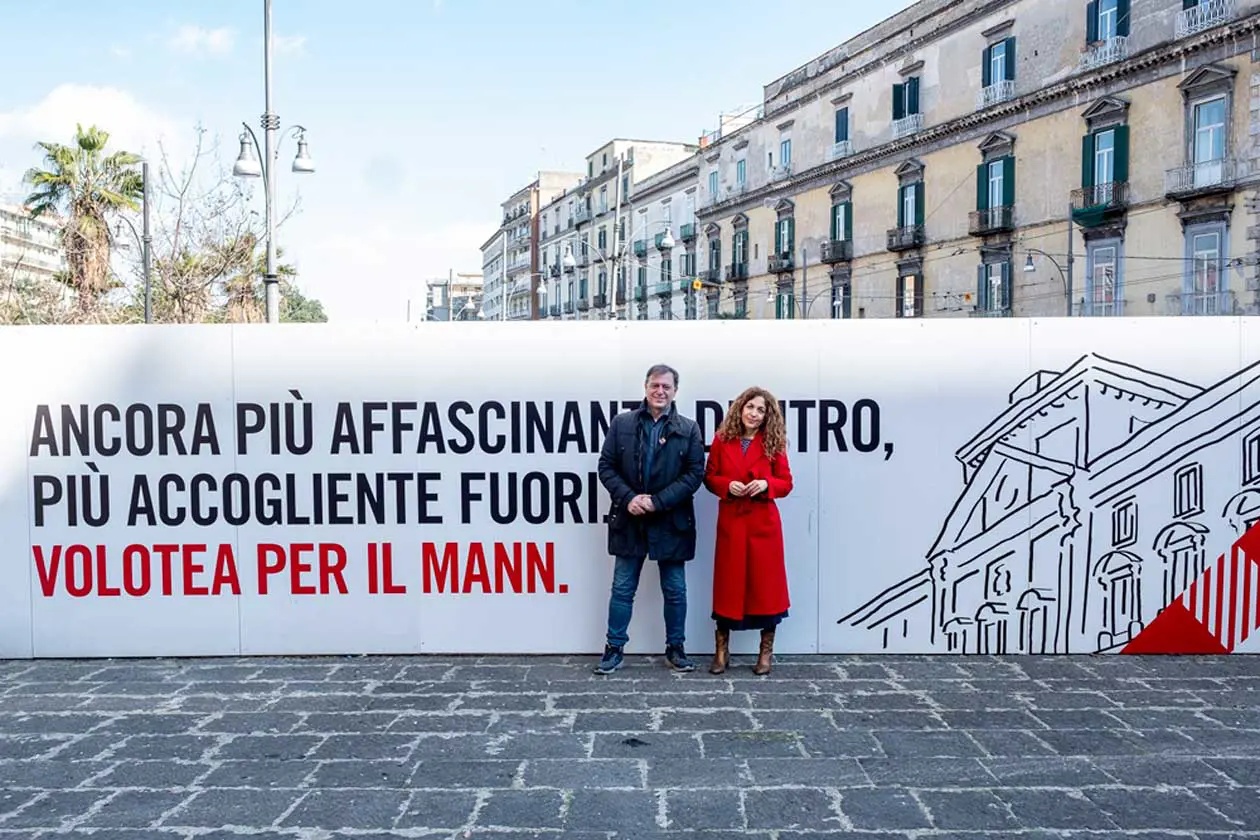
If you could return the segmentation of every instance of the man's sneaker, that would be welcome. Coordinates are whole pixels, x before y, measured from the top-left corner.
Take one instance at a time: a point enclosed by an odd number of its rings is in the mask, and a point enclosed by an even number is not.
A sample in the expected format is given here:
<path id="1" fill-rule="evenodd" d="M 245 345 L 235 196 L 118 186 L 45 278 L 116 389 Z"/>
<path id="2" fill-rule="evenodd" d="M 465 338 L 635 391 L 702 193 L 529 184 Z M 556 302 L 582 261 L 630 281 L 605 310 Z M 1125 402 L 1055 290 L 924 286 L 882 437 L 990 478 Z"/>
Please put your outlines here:
<path id="1" fill-rule="evenodd" d="M 594 673 L 599 674 L 610 674 L 619 668 L 623 663 L 623 653 L 621 647 L 616 647 L 606 644 L 603 656 L 598 666 L 594 669 Z"/>
<path id="2" fill-rule="evenodd" d="M 686 656 L 683 646 L 666 646 L 665 655 L 670 665 L 677 671 L 688 672 L 694 670 L 695 664 Z"/>

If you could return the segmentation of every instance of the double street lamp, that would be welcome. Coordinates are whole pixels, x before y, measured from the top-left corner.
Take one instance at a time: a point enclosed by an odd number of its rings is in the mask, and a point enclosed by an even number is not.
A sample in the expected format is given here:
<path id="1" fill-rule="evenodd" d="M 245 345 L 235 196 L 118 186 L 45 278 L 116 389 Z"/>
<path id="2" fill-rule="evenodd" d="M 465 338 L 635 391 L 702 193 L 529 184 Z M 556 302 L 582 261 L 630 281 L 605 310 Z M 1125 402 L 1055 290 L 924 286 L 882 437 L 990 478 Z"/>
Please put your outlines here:
<path id="1" fill-rule="evenodd" d="M 615 319 L 617 311 L 617 268 L 626 257 L 626 249 L 630 247 L 633 240 L 633 230 L 630 235 L 626 236 L 623 243 L 613 248 L 610 256 L 597 246 L 590 245 L 586 246 L 597 253 L 599 262 L 603 264 L 609 291 L 607 305 L 610 319 Z M 645 224 L 641 231 L 646 236 L 648 230 L 657 224 L 666 224 L 666 229 L 658 248 L 664 251 L 671 251 L 676 245 L 676 241 L 672 235 L 670 222 L 658 219 L 656 222 Z M 571 247 L 567 247 L 562 260 L 562 265 L 565 271 L 572 271 L 576 266 L 576 260 L 573 255 Z M 614 224 L 613 236 L 615 242 L 619 232 L 618 225 Z M 628 287 L 625 303 L 629 303 Z"/>
<path id="2" fill-rule="evenodd" d="M 266 262 L 264 280 L 266 319 L 268 323 L 279 323 L 278 277 L 276 273 L 274 237 L 274 166 L 279 150 L 280 119 L 272 111 L 272 49 L 271 14 L 272 0 L 264 0 L 264 89 L 265 107 L 260 123 L 264 136 L 261 147 L 257 136 L 247 123 L 242 123 L 245 130 L 240 136 L 240 152 L 233 168 L 233 174 L 238 177 L 263 177 L 264 183 L 266 234 Z M 295 125 L 283 133 L 295 133 L 299 146 L 291 168 L 294 173 L 309 174 L 315 171 L 305 138 L 306 127 Z"/>

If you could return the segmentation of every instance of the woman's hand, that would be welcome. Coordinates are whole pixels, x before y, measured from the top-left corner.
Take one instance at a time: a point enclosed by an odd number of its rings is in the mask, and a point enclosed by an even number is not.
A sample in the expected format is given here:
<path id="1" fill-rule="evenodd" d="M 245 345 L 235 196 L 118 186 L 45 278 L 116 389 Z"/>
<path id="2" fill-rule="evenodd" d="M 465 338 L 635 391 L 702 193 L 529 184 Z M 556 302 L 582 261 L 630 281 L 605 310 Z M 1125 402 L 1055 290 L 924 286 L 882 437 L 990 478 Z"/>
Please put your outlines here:
<path id="1" fill-rule="evenodd" d="M 732 480 L 729 485 L 729 494 L 735 497 L 742 497 L 747 490 L 747 485 L 738 481 Z"/>
<path id="2" fill-rule="evenodd" d="M 768 482 L 763 479 L 757 479 L 746 485 L 746 489 L 750 497 L 758 495 L 767 491 L 768 487 Z"/>

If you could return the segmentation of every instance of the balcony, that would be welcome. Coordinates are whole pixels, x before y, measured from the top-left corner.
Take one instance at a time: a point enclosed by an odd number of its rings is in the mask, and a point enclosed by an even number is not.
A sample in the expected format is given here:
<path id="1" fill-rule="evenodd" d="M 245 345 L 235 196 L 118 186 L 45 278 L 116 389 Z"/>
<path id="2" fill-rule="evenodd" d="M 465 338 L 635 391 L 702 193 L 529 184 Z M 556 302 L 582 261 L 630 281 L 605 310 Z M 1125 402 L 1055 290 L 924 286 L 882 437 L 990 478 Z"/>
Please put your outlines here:
<path id="1" fill-rule="evenodd" d="M 584 207 L 580 207 L 574 211 L 572 219 L 573 224 L 582 224 L 591 220 L 592 216 L 591 211 Z"/>
<path id="2" fill-rule="evenodd" d="M 1013 310 L 1009 307 L 985 308 L 976 308 L 970 311 L 969 317 L 1013 317 Z"/>
<path id="3" fill-rule="evenodd" d="M 695 240 L 696 236 L 696 227 L 695 223 L 688 223 L 680 226 L 679 239 L 684 242 L 690 242 Z"/>
<path id="4" fill-rule="evenodd" d="M 559 317 L 561 314 L 561 308 L 559 304 L 555 304 L 551 306 L 550 305 L 549 314 L 552 317 Z"/>
<path id="5" fill-rule="evenodd" d="M 647 253 L 647 244 L 646 240 L 635 240 L 633 243 L 633 252 L 636 257 L 646 257 Z"/>
<path id="6" fill-rule="evenodd" d="M 1226 290 L 1213 292 L 1184 292 L 1165 295 L 1167 316 L 1230 316 L 1235 314 L 1236 302 L 1234 292 Z"/>
<path id="7" fill-rule="evenodd" d="M 896 139 L 904 137 L 922 130 L 923 124 L 923 116 L 920 112 L 903 117 L 892 122 L 892 137 Z"/>
<path id="8" fill-rule="evenodd" d="M 895 252 L 903 251 L 921 247 L 925 241 L 925 231 L 923 225 L 911 225 L 887 230 L 887 250 Z"/>
<path id="9" fill-rule="evenodd" d="M 770 255 L 767 260 L 767 272 L 772 274 L 777 273 L 784 273 L 791 272 L 794 267 L 794 263 L 792 254 L 780 254 Z"/>
<path id="10" fill-rule="evenodd" d="M 721 269 L 706 269 L 697 273 L 697 279 L 701 281 L 704 285 L 720 285 L 723 279 Z"/>
<path id="11" fill-rule="evenodd" d="M 647 300 L 647 290 L 645 286 L 636 286 L 634 293 L 634 300 L 639 302 Z"/>
<path id="12" fill-rule="evenodd" d="M 593 308 L 602 308 L 608 306 L 608 299 L 606 294 L 599 294 L 594 296 L 592 304 Z"/>
<path id="13" fill-rule="evenodd" d="M 675 281 L 670 280 L 668 281 L 663 281 L 652 284 L 650 288 L 650 293 L 654 295 L 666 295 L 671 294 L 674 290 L 676 285 Z"/>
<path id="14" fill-rule="evenodd" d="M 1111 63 L 1124 60 L 1128 55 L 1127 36 L 1117 36 L 1089 45 L 1079 58 L 1079 69 L 1084 70 L 1094 69 Z"/>
<path id="15" fill-rule="evenodd" d="M 852 257 L 853 245 L 852 240 L 824 240 L 821 245 L 821 261 L 825 264 L 832 264 L 851 261 Z"/>
<path id="16" fill-rule="evenodd" d="M 1228 22 L 1237 16 L 1237 0 L 1203 0 L 1196 7 L 1179 12 L 1176 20 L 1175 37 L 1179 39 L 1187 37 Z"/>
<path id="17" fill-rule="evenodd" d="M 785 180 L 791 176 L 791 166 L 774 166 L 769 169 L 768 177 L 769 183 L 774 183 Z"/>
<path id="18" fill-rule="evenodd" d="M 969 222 L 969 234 L 973 236 L 982 236 L 1014 230 L 1013 215 L 1013 206 L 1000 206 L 971 212 Z"/>
<path id="19" fill-rule="evenodd" d="M 976 106 L 978 110 L 983 110 L 1000 103 L 1015 98 L 1015 84 L 1013 80 L 1002 80 L 985 87 L 978 92 Z"/>
<path id="20" fill-rule="evenodd" d="M 575 301 L 571 300 L 564 303 L 564 314 L 571 314 L 575 312 L 575 308 L 576 306 Z"/>
<path id="21" fill-rule="evenodd" d="M 1128 182 L 1111 182 L 1071 191 L 1071 207 L 1074 220 L 1083 227 L 1094 227 L 1111 217 L 1123 213 L 1127 205 Z"/>
<path id="22" fill-rule="evenodd" d="M 549 267 L 548 273 L 551 278 L 556 278 L 560 277 L 561 273 L 561 266 L 557 264 L 554 264 Z"/>
<path id="23" fill-rule="evenodd" d="M 588 311 L 590 307 L 590 303 L 584 298 L 577 301 L 577 310 L 580 312 L 584 312 Z"/>
<path id="24" fill-rule="evenodd" d="M 1225 158 L 1189 165 L 1165 171 L 1165 194 L 1167 198 L 1177 200 L 1233 190 L 1238 180 L 1246 176 L 1248 167 L 1244 161 L 1231 158 Z"/>
<path id="25" fill-rule="evenodd" d="M 854 147 L 851 141 L 846 140 L 833 143 L 828 150 L 826 158 L 827 162 L 833 162 L 851 156 L 854 152 Z"/>
<path id="26" fill-rule="evenodd" d="M 747 263 L 737 263 L 726 266 L 726 277 L 727 281 L 747 280 L 748 276 L 748 270 Z"/>

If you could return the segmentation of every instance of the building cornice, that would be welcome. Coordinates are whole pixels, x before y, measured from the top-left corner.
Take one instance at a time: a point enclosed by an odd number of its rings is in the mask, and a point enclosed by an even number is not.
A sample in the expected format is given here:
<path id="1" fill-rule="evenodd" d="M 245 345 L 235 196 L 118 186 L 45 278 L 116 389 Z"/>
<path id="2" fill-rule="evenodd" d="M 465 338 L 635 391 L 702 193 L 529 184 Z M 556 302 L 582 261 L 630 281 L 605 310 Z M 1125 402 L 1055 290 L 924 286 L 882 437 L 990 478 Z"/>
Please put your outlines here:
<path id="1" fill-rule="evenodd" d="M 693 159 L 684 167 L 662 179 L 659 183 L 652 183 L 648 180 L 637 186 L 629 198 L 629 203 L 633 203 L 641 197 L 645 197 L 650 200 L 659 193 L 672 192 L 673 188 L 697 180 L 699 175 L 699 163 Z M 657 177 L 670 171 L 667 170 L 651 177 Z"/>
<path id="2" fill-rule="evenodd" d="M 1164 76 L 1182 72 L 1187 61 L 1214 48 L 1233 43 L 1236 47 L 1230 56 L 1251 51 L 1240 40 L 1260 34 L 1260 11 L 1207 32 L 1174 43 L 1162 42 L 1129 58 L 1040 89 L 981 111 L 974 112 L 937 125 L 927 127 L 911 136 L 887 142 L 836 161 L 824 163 L 804 171 L 794 177 L 746 191 L 736 198 L 696 210 L 698 220 L 708 220 L 760 206 L 763 200 L 797 193 L 832 183 L 839 177 L 849 178 L 899 162 L 908 156 L 925 155 L 939 146 L 947 146 L 1015 126 L 1070 107 L 1083 99 L 1115 92 L 1109 86 L 1152 70 L 1165 70 Z"/>

